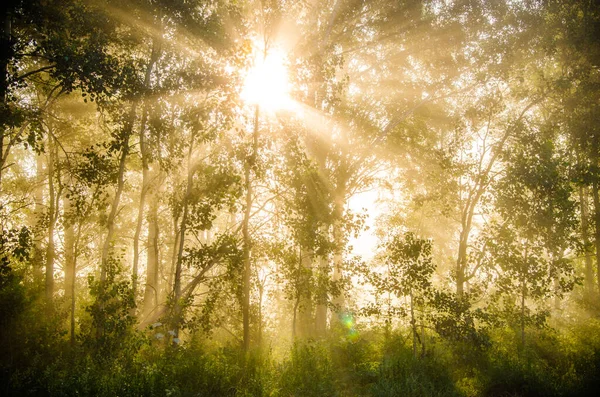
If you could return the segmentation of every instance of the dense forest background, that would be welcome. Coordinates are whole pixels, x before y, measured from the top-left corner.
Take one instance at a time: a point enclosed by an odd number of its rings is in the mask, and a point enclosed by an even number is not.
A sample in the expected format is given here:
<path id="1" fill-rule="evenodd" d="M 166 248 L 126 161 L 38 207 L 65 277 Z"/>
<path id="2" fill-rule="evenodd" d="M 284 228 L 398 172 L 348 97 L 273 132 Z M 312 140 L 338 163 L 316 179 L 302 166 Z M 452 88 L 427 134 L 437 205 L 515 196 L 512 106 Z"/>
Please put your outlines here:
<path id="1" fill-rule="evenodd" d="M 600 6 L 597 1 L 553 0 L 299 0 L 4 0 L 1 5 L 0 104 L 0 395 L 213 396 L 540 396 L 592 395 L 600 389 Z"/>

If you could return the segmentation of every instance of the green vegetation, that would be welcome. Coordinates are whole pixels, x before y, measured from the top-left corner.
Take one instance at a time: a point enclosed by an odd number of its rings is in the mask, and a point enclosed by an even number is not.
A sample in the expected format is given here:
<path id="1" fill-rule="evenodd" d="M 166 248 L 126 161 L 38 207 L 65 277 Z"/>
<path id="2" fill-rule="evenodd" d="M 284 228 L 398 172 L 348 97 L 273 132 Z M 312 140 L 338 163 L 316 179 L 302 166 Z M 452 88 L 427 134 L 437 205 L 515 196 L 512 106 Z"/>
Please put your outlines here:
<path id="1" fill-rule="evenodd" d="M 257 349 L 245 354 L 238 345 L 215 345 L 214 341 L 195 338 L 181 347 L 165 346 L 165 341 L 156 339 L 157 331 L 131 332 L 125 339 L 120 335 L 113 335 L 110 342 L 118 343 L 118 348 L 110 354 L 93 342 L 93 336 L 83 336 L 76 347 L 70 346 L 58 330 L 33 324 L 31 309 L 22 308 L 24 318 L 5 330 L 23 336 L 9 341 L 5 331 L 2 336 L 3 348 L 2 370 L 4 395 L 53 395 L 192 396 L 445 396 L 579 396 L 594 395 L 600 383 L 600 321 L 593 321 L 572 331 L 565 330 L 561 333 L 548 329 L 530 335 L 532 342 L 524 350 L 514 347 L 520 338 L 517 329 L 494 332 L 487 347 L 477 349 L 471 344 L 460 344 L 426 335 L 431 344 L 424 353 L 415 358 L 412 353 L 412 342 L 408 333 L 385 334 L 375 331 L 360 331 L 358 337 L 350 339 L 342 334 L 326 340 L 297 342 L 293 346 L 282 349 L 283 356 L 271 351 Z"/>
<path id="2" fill-rule="evenodd" d="M 594 1 L 570 0 L 4 0 L 0 9 L 0 396 L 575 396 L 596 395 L 600 385 L 600 9 Z"/>

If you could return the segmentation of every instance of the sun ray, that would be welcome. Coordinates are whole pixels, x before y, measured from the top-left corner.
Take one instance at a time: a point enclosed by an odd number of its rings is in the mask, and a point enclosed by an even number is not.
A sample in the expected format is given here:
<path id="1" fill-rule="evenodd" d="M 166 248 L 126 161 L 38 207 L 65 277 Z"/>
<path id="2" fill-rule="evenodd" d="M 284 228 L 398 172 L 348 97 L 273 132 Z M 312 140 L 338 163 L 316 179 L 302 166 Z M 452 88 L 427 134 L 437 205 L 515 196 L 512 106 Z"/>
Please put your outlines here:
<path id="1" fill-rule="evenodd" d="M 171 44 L 179 53 L 197 57 L 212 49 L 208 43 L 200 37 L 191 33 L 186 29 L 178 24 L 170 27 L 163 26 L 161 29 L 160 24 L 152 14 L 140 8 L 135 8 L 129 3 L 123 7 L 106 4 L 101 4 L 96 1 L 90 0 L 88 3 L 102 9 L 105 14 L 117 21 L 134 29 L 142 37 L 156 37 Z"/>
<path id="2" fill-rule="evenodd" d="M 290 86 L 286 64 L 287 61 L 284 53 L 279 48 L 273 48 L 266 51 L 256 51 L 251 69 L 248 72 L 245 78 L 241 93 L 241 98 L 247 103 L 251 105 L 258 105 L 262 110 L 273 111 L 283 109 L 289 109 L 291 105 L 291 100 L 289 94 Z"/>

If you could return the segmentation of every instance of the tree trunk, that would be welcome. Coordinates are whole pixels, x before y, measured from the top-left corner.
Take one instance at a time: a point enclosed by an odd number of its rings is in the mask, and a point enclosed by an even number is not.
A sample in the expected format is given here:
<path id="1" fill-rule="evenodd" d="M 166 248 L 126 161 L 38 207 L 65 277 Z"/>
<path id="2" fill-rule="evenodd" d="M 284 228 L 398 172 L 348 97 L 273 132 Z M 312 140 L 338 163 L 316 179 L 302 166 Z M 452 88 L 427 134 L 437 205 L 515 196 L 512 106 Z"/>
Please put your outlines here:
<path id="1" fill-rule="evenodd" d="M 187 182 L 185 195 L 183 201 L 183 205 L 181 221 L 179 229 L 179 234 L 177 254 L 177 258 L 174 275 L 173 288 L 173 322 L 174 320 L 173 329 L 175 334 L 175 338 L 179 338 L 179 329 L 182 318 L 181 286 L 181 282 L 183 254 L 185 243 L 185 237 L 187 222 L 189 211 L 189 200 L 191 194 L 194 170 L 194 167 L 192 163 L 192 157 L 195 135 L 192 133 L 190 140 L 190 145 L 188 150 L 187 167 Z"/>
<path id="2" fill-rule="evenodd" d="M 522 279 L 521 282 L 522 286 L 521 297 L 521 346 L 523 349 L 525 346 L 525 308 L 526 288 L 526 284 L 524 279 Z"/>
<path id="3" fill-rule="evenodd" d="M 49 190 L 48 207 L 48 243 L 46 249 L 46 263 L 45 294 L 48 301 L 52 300 L 54 291 L 54 272 L 55 246 L 54 235 L 56 220 L 56 209 L 55 207 L 56 201 L 54 185 L 54 146 L 52 141 L 52 137 L 49 136 L 48 141 L 48 186 Z"/>
<path id="4" fill-rule="evenodd" d="M 297 315 L 298 309 L 300 302 L 300 297 L 297 297 L 294 305 L 293 312 L 292 332 L 292 341 L 293 343 L 296 339 L 297 335 Z"/>
<path id="5" fill-rule="evenodd" d="M 333 232 L 333 241 L 334 245 L 333 260 L 333 282 L 339 283 L 342 279 L 343 273 L 342 267 L 343 268 L 343 221 L 344 194 L 345 190 L 341 187 L 338 187 L 335 202 Z M 340 314 L 344 307 L 344 299 L 343 292 L 340 292 L 339 294 L 333 297 L 332 301 L 336 308 L 336 312 L 331 315 L 330 323 L 333 327 L 334 322 L 339 322 Z"/>
<path id="6" fill-rule="evenodd" d="M 251 265 L 249 225 L 249 221 L 252 203 L 252 188 L 250 178 L 250 165 L 246 163 L 244 178 L 245 178 L 246 194 L 246 205 L 242 227 L 243 239 L 243 273 L 242 277 L 243 289 L 242 314 L 243 324 L 243 347 L 244 351 L 248 351 L 249 347 L 249 317 L 250 295 L 250 281 Z M 294 333 L 295 331 L 295 312 L 294 314 Z"/>
<path id="7" fill-rule="evenodd" d="M 588 209 L 586 189 L 582 186 L 580 186 L 579 191 L 581 222 L 581 235 L 584 248 L 585 268 L 585 293 L 586 299 L 590 300 L 593 295 L 594 289 L 594 280 L 593 267 L 590 249 L 588 217 Z"/>
<path id="8" fill-rule="evenodd" d="M 74 229 L 72 220 L 69 219 L 71 210 L 71 203 L 69 198 L 66 196 L 63 200 L 64 210 L 64 217 L 63 221 L 64 227 L 64 247 L 65 263 L 64 267 L 65 277 L 65 281 L 64 292 L 70 307 L 70 338 L 71 344 L 74 344 L 75 338 L 75 299 L 76 264 L 75 247 L 76 243 Z"/>
<path id="9" fill-rule="evenodd" d="M 246 205 L 242 227 L 243 241 L 243 294 L 242 309 L 243 331 L 243 350 L 247 352 L 250 346 L 250 286 L 251 264 L 251 239 L 249 231 L 249 223 L 253 199 L 252 194 L 251 167 L 253 168 L 257 159 L 258 141 L 259 113 L 259 106 L 255 105 L 253 144 L 252 153 L 246 161 L 244 179 L 246 190 Z"/>
<path id="10" fill-rule="evenodd" d="M 467 261 L 467 252 L 468 238 L 469 230 L 462 229 L 459 244 L 458 255 L 456 267 L 456 293 L 459 299 L 463 299 L 462 298 L 464 294 L 465 272 Z"/>
<path id="11" fill-rule="evenodd" d="M 179 329 L 181 321 L 182 307 L 182 302 L 180 302 L 181 296 L 181 282 L 182 266 L 185 237 L 186 226 L 188 215 L 188 203 L 190 187 L 189 189 L 190 180 L 188 182 L 188 187 L 186 193 L 180 229 L 180 233 L 177 259 L 175 269 L 173 287 L 174 322 L 173 326 L 175 334 L 175 337 L 179 338 Z"/>
<path id="12" fill-rule="evenodd" d="M 173 220 L 172 228 L 173 234 L 173 239 L 171 255 L 171 265 L 168 273 L 166 294 L 170 296 L 173 292 L 175 270 L 177 265 L 177 261 L 179 249 L 179 240 L 180 236 L 179 223 L 178 224 L 179 218 L 174 216 L 172 220 Z"/>
<path id="13" fill-rule="evenodd" d="M 68 217 L 71 210 L 71 203 L 68 197 L 63 198 L 64 214 L 64 218 L 63 222 L 64 228 L 64 255 L 65 259 L 64 266 L 65 277 L 64 294 L 67 299 L 71 298 L 72 295 L 73 285 L 75 281 L 75 272 L 74 270 L 75 260 L 74 256 L 75 240 L 74 230 L 72 221 Z"/>
<path id="14" fill-rule="evenodd" d="M 158 305 L 159 299 L 158 293 L 159 291 L 159 247 L 158 243 L 159 239 L 158 209 L 159 203 L 159 195 L 155 193 L 150 196 L 150 204 L 148 220 L 147 260 L 146 282 L 144 294 L 143 315 L 146 316 Z M 159 176 L 159 180 L 163 177 Z"/>
<path id="15" fill-rule="evenodd" d="M 33 218 L 31 222 L 32 226 L 35 225 L 34 229 L 35 231 L 32 262 L 33 268 L 33 277 L 36 288 L 44 283 L 44 276 L 43 272 L 45 257 L 42 246 L 42 242 L 45 237 L 44 233 L 36 229 L 44 215 L 43 191 L 44 189 L 46 175 L 43 168 L 43 157 L 41 154 L 36 157 L 36 166 L 37 182 L 38 186 L 36 186 L 34 197 L 35 204 Z"/>
<path id="16" fill-rule="evenodd" d="M 417 329 L 415 316 L 414 311 L 413 292 L 411 288 L 410 291 L 410 311 L 411 321 L 412 339 L 412 343 L 413 357 L 416 358 L 417 356 Z"/>
<path id="17" fill-rule="evenodd" d="M 527 291 L 526 279 L 527 275 L 528 257 L 528 245 L 526 245 L 525 248 L 523 267 L 521 274 L 521 317 L 520 321 L 521 333 L 521 347 L 524 348 L 525 346 L 525 302 Z"/>
<path id="18" fill-rule="evenodd" d="M 314 325 L 313 318 L 313 311 L 312 298 L 310 288 L 311 287 L 302 281 L 301 286 L 308 289 L 307 291 L 298 291 L 300 299 L 299 312 L 300 323 L 299 330 L 299 337 L 309 337 L 313 336 Z M 311 250 L 300 248 L 300 265 L 302 266 L 303 276 L 312 272 L 312 268 L 313 254 Z"/>
<path id="19" fill-rule="evenodd" d="M 325 335 L 327 326 L 327 305 L 328 295 L 327 286 L 322 283 L 319 283 L 315 319 L 315 335 L 321 337 Z M 320 280 L 325 280 L 328 276 L 329 268 L 326 255 L 319 257 L 319 276 Z"/>
<path id="20" fill-rule="evenodd" d="M 107 268 L 111 244 L 114 237 L 116 215 L 117 215 L 121 197 L 124 187 L 125 164 L 129 151 L 129 142 L 132 132 L 135 120 L 138 103 L 135 100 L 132 104 L 124 130 L 123 142 L 121 142 L 121 154 L 119 160 L 119 166 L 117 178 L 117 187 L 113 199 L 110 212 L 107 219 L 107 233 L 103 245 L 101 261 L 100 280 L 102 283 L 106 281 L 107 272 Z"/>
<path id="21" fill-rule="evenodd" d="M 598 180 L 595 178 L 592 184 L 593 197 L 594 209 L 595 231 L 595 235 L 596 261 L 597 280 L 599 291 L 600 289 L 600 199 L 598 189 Z"/>
<path id="22" fill-rule="evenodd" d="M 420 339 L 421 345 L 421 357 L 425 357 L 426 353 L 426 347 L 425 340 L 426 342 L 425 335 L 425 328 L 423 322 L 421 322 L 421 335 Z M 421 309 L 422 310 L 423 310 L 422 306 Z"/>
<path id="23" fill-rule="evenodd" d="M 142 185 L 138 210 L 136 225 L 133 242 L 133 254 L 132 277 L 132 287 L 134 299 L 136 298 L 137 294 L 138 275 L 139 259 L 139 243 L 143 221 L 143 217 L 145 204 L 145 199 L 148 188 L 148 177 L 147 160 L 145 159 L 146 155 L 142 154 L 143 159 L 142 161 L 143 165 L 142 174 Z M 143 138 L 141 136 L 144 132 L 140 132 L 140 142 Z"/>
<path id="24" fill-rule="evenodd" d="M 142 112 L 142 116 L 140 124 L 139 137 L 140 151 L 142 162 L 142 186 L 140 196 L 136 226 L 133 243 L 132 285 L 134 300 L 137 295 L 138 265 L 139 265 L 139 243 L 144 215 L 145 200 L 149 185 L 148 174 L 149 157 L 148 146 L 145 138 L 148 113 L 148 102 L 144 97 L 144 107 Z M 150 87 L 150 80 L 153 68 L 160 54 L 160 49 L 157 39 L 153 39 L 151 54 L 147 67 L 144 80 L 144 87 L 147 91 Z"/>
<path id="25" fill-rule="evenodd" d="M 525 349 L 525 299 L 527 296 L 527 275 L 529 255 L 529 246 L 527 243 L 525 246 L 525 253 L 523 256 L 523 268 L 521 271 L 521 348 Z"/>
<path id="26" fill-rule="evenodd" d="M 476 193 L 470 193 L 466 204 L 462 214 L 461 225 L 461 230 L 459 244 L 458 255 L 456 265 L 456 291 L 458 299 L 462 299 L 464 295 L 465 282 L 469 280 L 466 273 L 468 265 L 468 241 L 472 226 L 472 221 L 475 209 L 480 197 L 483 194 L 484 188 L 480 187 Z"/>
<path id="27" fill-rule="evenodd" d="M 12 56 L 12 48 L 11 37 L 12 33 L 11 16 L 8 2 L 4 2 L 1 6 L 2 14 L 2 33 L 0 39 L 0 100 L 2 101 L 0 106 L 5 107 L 7 106 L 8 79 L 8 64 Z M 5 156 L 4 141 L 6 133 L 5 126 L 6 125 L 0 124 L 0 192 L 2 189 L 2 180 L 4 167 L 8 153 Z"/>
<path id="28" fill-rule="evenodd" d="M 261 283 L 259 283 L 258 288 L 259 295 L 258 310 L 258 325 L 257 340 L 257 344 L 260 348 L 262 345 L 263 322 L 263 308 L 262 310 L 263 303 L 264 289 L 264 285 Z"/>

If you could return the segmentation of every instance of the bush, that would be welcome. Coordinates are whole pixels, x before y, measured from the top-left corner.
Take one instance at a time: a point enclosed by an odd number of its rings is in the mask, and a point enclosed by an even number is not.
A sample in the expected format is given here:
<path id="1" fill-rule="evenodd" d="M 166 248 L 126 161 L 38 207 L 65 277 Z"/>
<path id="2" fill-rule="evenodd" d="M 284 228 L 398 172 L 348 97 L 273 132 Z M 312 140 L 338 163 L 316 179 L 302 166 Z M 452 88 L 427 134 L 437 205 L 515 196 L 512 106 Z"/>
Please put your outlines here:
<path id="1" fill-rule="evenodd" d="M 292 348 L 290 358 L 281 365 L 278 372 L 282 375 L 279 380 L 278 395 L 287 396 L 304 397 L 315 396 L 335 396 L 338 394 L 335 387 L 334 380 L 334 375 L 331 361 L 329 357 L 328 351 L 322 343 L 314 342 L 309 342 L 305 343 L 295 343 Z"/>
<path id="2" fill-rule="evenodd" d="M 378 371 L 377 382 L 371 387 L 372 396 L 404 396 L 408 397 L 427 396 L 449 396 L 460 395 L 455 387 L 447 367 L 434 357 L 428 356 L 420 358 L 414 358 L 410 347 L 406 345 L 401 338 L 397 337 L 389 341 L 385 349 L 385 354 Z"/>

